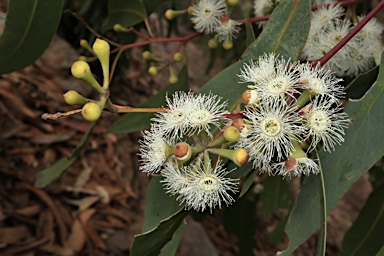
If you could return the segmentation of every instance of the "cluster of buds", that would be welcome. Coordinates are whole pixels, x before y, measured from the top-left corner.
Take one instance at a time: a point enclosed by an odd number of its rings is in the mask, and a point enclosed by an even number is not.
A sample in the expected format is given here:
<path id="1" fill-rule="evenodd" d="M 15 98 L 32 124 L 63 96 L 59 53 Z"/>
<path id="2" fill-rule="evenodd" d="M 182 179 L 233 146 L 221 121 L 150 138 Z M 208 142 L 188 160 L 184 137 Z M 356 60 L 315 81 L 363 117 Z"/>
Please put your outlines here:
<path id="1" fill-rule="evenodd" d="M 319 172 L 319 167 L 311 158 L 310 154 L 321 141 L 324 150 L 329 152 L 335 150 L 335 145 L 340 144 L 344 141 L 344 130 L 348 125 L 349 121 L 346 113 L 342 112 L 340 99 L 344 96 L 343 87 L 338 84 L 342 79 L 335 78 L 330 70 L 318 67 L 313 67 L 309 64 L 290 63 L 272 54 L 265 54 L 256 62 L 251 61 L 249 64 L 245 64 L 239 75 L 242 82 L 248 83 L 249 90 L 243 94 L 243 101 L 246 105 L 244 113 L 245 125 L 241 132 L 239 141 L 234 146 L 246 148 L 255 168 L 259 168 L 261 172 L 266 172 L 271 175 L 294 176 L 307 175 Z"/>
<path id="2" fill-rule="evenodd" d="M 222 201 L 227 205 L 231 204 L 234 200 L 231 194 L 237 191 L 238 180 L 226 177 L 229 171 L 224 168 L 220 159 L 224 158 L 233 161 L 237 166 L 241 166 L 248 161 L 248 153 L 243 148 L 227 149 L 230 145 L 236 143 L 240 137 L 240 132 L 236 127 L 230 125 L 230 120 L 225 117 L 228 113 L 225 109 L 227 104 L 215 95 L 196 95 L 191 92 L 177 92 L 171 98 L 167 98 L 167 106 L 152 119 L 153 123 L 150 130 L 144 132 L 143 140 L 140 141 L 141 171 L 150 174 L 160 174 L 165 177 L 162 181 L 167 192 L 172 195 L 177 195 L 177 200 L 187 208 L 202 211 L 208 208 L 212 211 L 216 206 L 221 207 Z M 211 159 L 217 159 L 212 164 Z M 223 124 L 224 128 L 220 130 Z"/>
<path id="3" fill-rule="evenodd" d="M 215 33 L 215 37 L 209 41 L 209 45 L 212 49 L 217 46 L 218 42 L 223 42 L 222 44 L 224 49 L 230 49 L 234 46 L 232 40 L 240 30 L 239 26 L 241 23 L 233 19 L 229 19 L 229 9 L 237 4 L 239 0 L 232 0 L 228 1 L 222 0 L 197 0 L 196 3 L 185 10 L 177 11 L 171 9 L 166 11 L 165 15 L 167 19 L 172 19 L 187 12 L 192 15 L 191 20 L 194 24 L 194 28 L 199 32 L 203 32 L 207 34 Z"/>
<path id="4" fill-rule="evenodd" d="M 64 94 L 64 98 L 67 104 L 72 105 L 83 105 L 81 113 L 84 119 L 88 121 L 94 121 L 98 120 L 105 105 L 108 99 L 109 73 L 109 66 L 110 48 L 109 44 L 105 41 L 101 39 L 96 39 L 96 40 L 91 48 L 87 42 L 82 39 L 81 45 L 86 48 L 92 52 L 99 60 L 101 64 L 103 72 L 104 80 L 103 86 L 102 87 L 94 77 L 87 62 L 83 60 L 80 60 L 73 63 L 71 70 L 73 76 L 86 82 L 90 85 L 100 94 L 100 98 L 98 101 L 86 98 L 77 92 L 73 90 L 68 91 Z"/>
<path id="5" fill-rule="evenodd" d="M 174 53 L 172 56 L 170 61 L 165 61 L 155 56 L 152 52 L 148 51 L 144 51 L 141 56 L 146 60 L 151 62 L 160 63 L 160 65 L 154 66 L 156 65 L 151 65 L 148 70 L 148 72 L 151 76 L 155 76 L 161 71 L 168 66 L 169 70 L 169 78 L 168 80 L 170 84 L 176 84 L 178 81 L 178 77 L 172 65 L 173 64 L 177 62 L 181 62 L 183 59 L 183 55 L 179 52 Z"/>

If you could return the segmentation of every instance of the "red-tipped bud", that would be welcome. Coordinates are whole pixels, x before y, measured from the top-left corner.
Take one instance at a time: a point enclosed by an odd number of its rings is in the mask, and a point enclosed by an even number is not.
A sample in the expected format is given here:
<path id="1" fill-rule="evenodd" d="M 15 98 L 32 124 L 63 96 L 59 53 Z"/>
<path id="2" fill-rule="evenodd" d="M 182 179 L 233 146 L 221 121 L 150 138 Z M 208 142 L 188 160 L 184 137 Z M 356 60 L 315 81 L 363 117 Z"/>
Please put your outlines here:
<path id="1" fill-rule="evenodd" d="M 177 143 L 174 148 L 174 154 L 176 158 L 180 161 L 184 162 L 189 160 L 190 159 L 192 155 L 192 151 L 190 145 L 184 142 L 179 142 L 181 143 Z"/>
<path id="2" fill-rule="evenodd" d="M 295 170 L 297 167 L 297 160 L 294 158 L 287 158 L 289 159 L 285 161 L 285 165 L 284 166 L 286 171 L 289 171 L 287 172 Z"/>
<path id="3" fill-rule="evenodd" d="M 235 150 L 235 159 L 234 163 L 239 166 L 241 166 L 247 163 L 249 158 L 249 155 L 247 151 L 243 148 L 239 148 Z"/>

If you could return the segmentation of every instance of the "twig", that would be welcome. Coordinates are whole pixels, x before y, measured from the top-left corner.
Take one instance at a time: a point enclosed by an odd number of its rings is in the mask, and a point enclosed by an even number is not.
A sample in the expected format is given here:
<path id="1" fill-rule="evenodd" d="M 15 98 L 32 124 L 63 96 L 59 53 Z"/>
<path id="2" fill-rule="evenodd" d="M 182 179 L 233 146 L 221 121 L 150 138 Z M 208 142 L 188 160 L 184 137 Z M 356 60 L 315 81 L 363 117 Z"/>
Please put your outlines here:
<path id="1" fill-rule="evenodd" d="M 64 113 L 59 112 L 54 114 L 44 113 L 41 117 L 42 119 L 47 120 L 58 120 L 60 118 L 65 117 L 79 113 L 83 110 L 79 109 L 76 109 L 76 110 L 69 111 Z"/>

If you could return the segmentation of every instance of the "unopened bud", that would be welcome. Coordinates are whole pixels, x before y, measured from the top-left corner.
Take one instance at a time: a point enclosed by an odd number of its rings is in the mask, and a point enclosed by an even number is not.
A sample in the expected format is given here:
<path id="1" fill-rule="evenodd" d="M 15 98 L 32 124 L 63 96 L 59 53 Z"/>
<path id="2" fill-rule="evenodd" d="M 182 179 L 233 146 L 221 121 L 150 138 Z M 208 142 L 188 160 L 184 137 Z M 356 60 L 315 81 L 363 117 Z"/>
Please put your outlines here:
<path id="1" fill-rule="evenodd" d="M 212 49 L 217 48 L 218 44 L 218 42 L 217 38 L 211 38 L 208 42 L 208 47 Z"/>
<path id="2" fill-rule="evenodd" d="M 66 103 L 70 105 L 82 105 L 87 103 L 88 101 L 89 103 L 89 99 L 86 98 L 81 95 L 77 92 L 73 90 L 69 90 L 71 91 L 66 92 L 63 96 Z"/>
<path id="3" fill-rule="evenodd" d="M 158 74 L 159 70 L 159 68 L 154 66 L 152 66 L 148 69 L 148 73 L 152 76 L 156 76 Z"/>
<path id="4" fill-rule="evenodd" d="M 224 131 L 223 135 L 226 140 L 230 142 L 235 142 L 239 140 L 240 136 L 239 130 L 236 127 L 232 126 L 228 126 Z"/>
<path id="5" fill-rule="evenodd" d="M 246 90 L 242 95 L 242 102 L 246 105 L 255 105 L 259 103 L 260 101 L 259 95 L 257 91 L 255 90 Z"/>
<path id="6" fill-rule="evenodd" d="M 93 45 L 93 50 L 96 55 L 101 63 L 103 72 L 104 80 L 105 83 L 109 81 L 109 65 L 110 51 L 110 47 L 107 41 L 106 41 L 102 39 L 96 39 L 96 40 Z"/>
<path id="7" fill-rule="evenodd" d="M 76 78 L 83 79 L 91 74 L 90 68 L 88 63 L 84 61 L 77 61 L 72 64 L 71 71 L 72 75 Z"/>
<path id="8" fill-rule="evenodd" d="M 307 114 L 312 110 L 313 106 L 313 104 L 311 103 L 307 105 L 306 105 L 302 108 L 300 109 L 299 114 L 303 116 L 309 115 Z"/>
<path id="9" fill-rule="evenodd" d="M 233 47 L 233 42 L 230 40 L 225 40 L 222 45 L 225 50 L 229 50 L 230 49 Z"/>
<path id="10" fill-rule="evenodd" d="M 122 24 L 114 24 L 113 29 L 115 32 L 129 32 L 129 30 L 121 25 Z"/>
<path id="11" fill-rule="evenodd" d="M 241 132 L 245 126 L 245 122 L 244 119 L 240 118 L 238 119 L 236 119 L 232 121 L 232 126 L 236 127 L 238 130 L 239 131 Z"/>
<path id="12" fill-rule="evenodd" d="M 241 166 L 247 163 L 249 158 L 249 155 L 247 151 L 243 148 L 239 148 L 235 150 L 235 161 L 233 161 L 236 165 Z"/>
<path id="13" fill-rule="evenodd" d="M 180 53 L 178 52 L 173 55 L 173 59 L 175 62 L 179 62 L 183 60 L 183 55 Z"/>
<path id="14" fill-rule="evenodd" d="M 288 160 L 286 160 L 284 164 L 285 170 L 289 172 L 290 171 L 292 171 L 296 169 L 297 168 L 297 164 L 298 164 L 296 159 L 294 158 L 288 158 Z"/>
<path id="15" fill-rule="evenodd" d="M 192 151 L 190 145 L 184 142 L 179 142 L 181 143 L 177 143 L 174 148 L 174 154 L 176 158 L 180 161 L 184 162 L 189 160 L 190 159 L 192 155 Z"/>
<path id="16" fill-rule="evenodd" d="M 92 53 L 93 53 L 93 51 L 90 45 L 87 40 L 83 39 L 81 39 L 80 42 L 80 46 L 85 49 Z"/>
<path id="17" fill-rule="evenodd" d="M 178 77 L 175 75 L 171 75 L 169 78 L 169 83 L 172 84 L 176 84 L 178 81 Z"/>
<path id="18" fill-rule="evenodd" d="M 94 121 L 98 120 L 101 114 L 101 110 L 99 106 L 95 103 L 93 102 L 89 102 L 83 106 L 82 111 L 82 115 L 85 120 L 90 121 Z"/>
<path id="19" fill-rule="evenodd" d="M 96 80 L 93 76 L 90 70 L 90 68 L 87 62 L 83 61 L 78 61 L 74 62 L 71 68 L 71 72 L 74 77 L 81 79 L 85 81 L 91 85 L 93 87 L 100 93 L 104 93 L 104 90 Z"/>
<path id="20" fill-rule="evenodd" d="M 232 6 L 236 6 L 238 4 L 239 0 L 227 0 L 228 5 Z"/>

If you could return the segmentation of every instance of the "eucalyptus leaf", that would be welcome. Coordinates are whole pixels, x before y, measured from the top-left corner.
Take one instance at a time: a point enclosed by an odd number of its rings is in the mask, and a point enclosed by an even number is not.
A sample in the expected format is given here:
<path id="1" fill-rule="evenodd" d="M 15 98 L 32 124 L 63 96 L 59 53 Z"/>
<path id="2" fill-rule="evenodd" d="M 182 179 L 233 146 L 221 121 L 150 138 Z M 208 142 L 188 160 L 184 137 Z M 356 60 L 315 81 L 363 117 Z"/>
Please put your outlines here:
<path id="1" fill-rule="evenodd" d="M 49 167 L 38 173 L 34 186 L 42 188 L 50 184 L 53 180 L 59 177 L 68 167 L 72 165 L 79 155 L 84 147 L 90 136 L 95 126 L 96 122 L 92 122 L 84 135 L 73 151 L 70 158 L 69 159 L 65 158 L 61 159 L 52 166 Z"/>
<path id="2" fill-rule="evenodd" d="M 280 208 L 288 208 L 292 202 L 292 198 L 293 196 L 290 188 L 289 183 L 280 176 L 269 176 L 263 180 L 262 184 L 264 188 L 260 196 L 260 200 L 262 204 L 261 215 L 262 219 L 266 220 L 271 216 L 272 212 Z"/>
<path id="3" fill-rule="evenodd" d="M 255 180 L 256 176 L 258 172 L 256 169 L 250 173 L 243 183 L 243 184 L 239 197 L 240 197 L 244 196 L 246 192 L 250 189 Z"/>
<path id="4" fill-rule="evenodd" d="M 265 53 L 274 52 L 285 58 L 291 58 L 292 61 L 296 61 L 299 57 L 301 51 L 305 45 L 309 32 L 310 25 L 311 5 L 309 0 L 284 0 L 277 6 L 271 15 L 266 26 L 255 42 L 250 45 L 245 51 L 242 56 L 242 59 L 253 58 L 257 57 Z"/>
<path id="5" fill-rule="evenodd" d="M 180 211 L 166 219 L 160 222 L 158 226 L 151 230 L 145 233 L 138 235 L 136 235 L 132 244 L 131 251 L 132 256 L 159 256 L 162 249 L 173 237 L 175 232 L 179 229 L 180 225 L 186 225 L 182 223 L 187 214 L 186 210 L 180 210 Z"/>
<path id="6" fill-rule="evenodd" d="M 127 113 L 118 119 L 108 130 L 109 133 L 127 133 L 144 130 L 150 127 L 150 119 L 154 117 L 154 113 Z M 189 80 L 188 71 L 185 65 L 181 70 L 178 76 L 178 84 L 170 85 L 159 92 L 144 103 L 138 106 L 138 108 L 155 107 L 161 107 L 165 105 L 166 101 L 166 95 L 170 95 L 177 91 L 189 91 Z"/>
<path id="7" fill-rule="evenodd" d="M 128 0 L 130 1 L 122 0 L 108 0 L 108 17 L 105 23 L 102 27 L 103 33 L 113 28 L 114 24 L 119 24 L 125 27 L 131 27 L 141 22 L 147 18 L 147 14 L 146 9 L 142 1 L 138 0 Z"/>
<path id="8" fill-rule="evenodd" d="M 41 56 L 50 43 L 57 30 L 61 17 L 64 0 L 38 1 L 40 0 L 24 0 L 22 1 L 9 1 L 7 16 L 4 31 L 0 41 L 0 75 L 22 69 L 31 64 Z"/>
<path id="9" fill-rule="evenodd" d="M 346 98 L 358 99 L 362 98 L 376 80 L 378 75 L 379 70 L 379 66 L 377 66 L 364 73 L 360 74 L 345 88 L 346 94 Z"/>
<path id="10" fill-rule="evenodd" d="M 345 235 L 342 245 L 342 256 L 374 255 L 384 246 L 384 239 L 383 235 L 384 225 L 384 184 L 371 193 L 358 217 L 351 227 Z"/>
<path id="11" fill-rule="evenodd" d="M 350 101 L 344 110 L 349 114 L 351 121 L 350 127 L 346 130 L 345 141 L 342 145 L 335 148 L 335 152 L 329 153 L 323 151 L 319 154 L 321 161 L 324 174 L 324 182 L 327 201 L 327 215 L 335 207 L 337 203 L 357 179 L 370 169 L 384 154 L 384 142 L 380 138 L 384 138 L 384 130 L 381 126 L 384 122 L 383 107 L 384 109 L 384 77 L 383 56 L 382 54 L 381 66 L 378 79 L 362 100 L 358 101 Z M 286 226 L 285 230 L 289 237 L 290 241 L 288 248 L 280 255 L 289 255 L 318 229 L 320 222 L 319 192 L 316 185 L 317 176 L 311 175 L 303 182 L 300 194 Z"/>

